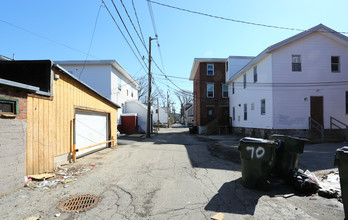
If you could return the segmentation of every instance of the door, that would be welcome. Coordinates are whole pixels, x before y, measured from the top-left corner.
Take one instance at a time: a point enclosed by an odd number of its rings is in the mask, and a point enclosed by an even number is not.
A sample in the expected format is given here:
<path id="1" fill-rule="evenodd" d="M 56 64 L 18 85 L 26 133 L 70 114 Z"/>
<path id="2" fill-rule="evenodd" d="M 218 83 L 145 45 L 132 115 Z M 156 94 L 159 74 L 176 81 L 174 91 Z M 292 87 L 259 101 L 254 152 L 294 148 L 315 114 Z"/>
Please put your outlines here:
<path id="1" fill-rule="evenodd" d="M 104 113 L 89 112 L 81 111 L 77 111 L 75 114 L 75 143 L 76 149 L 84 148 L 93 145 L 103 142 L 107 141 L 109 136 L 109 131 L 108 114 Z M 97 146 L 77 152 L 76 155 L 77 157 L 82 156 L 107 147 L 107 144 L 102 144 Z"/>
<path id="2" fill-rule="evenodd" d="M 312 96 L 310 98 L 310 117 L 316 121 L 320 124 L 323 125 L 323 98 L 322 96 L 318 97 Z"/>

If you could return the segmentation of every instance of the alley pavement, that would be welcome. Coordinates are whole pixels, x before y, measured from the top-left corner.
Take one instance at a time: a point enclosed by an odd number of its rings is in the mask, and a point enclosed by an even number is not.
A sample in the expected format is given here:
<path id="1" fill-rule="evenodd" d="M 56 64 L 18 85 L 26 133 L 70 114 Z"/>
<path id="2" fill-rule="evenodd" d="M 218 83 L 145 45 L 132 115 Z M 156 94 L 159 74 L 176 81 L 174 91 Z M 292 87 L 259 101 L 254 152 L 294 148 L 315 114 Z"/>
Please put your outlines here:
<path id="1" fill-rule="evenodd" d="M 241 169 L 239 153 L 237 149 L 239 138 L 231 135 L 217 136 L 210 136 L 190 135 L 187 128 L 180 126 L 174 126 L 170 128 L 161 128 L 159 133 L 147 139 L 141 136 L 124 136 L 118 139 L 118 149 L 106 149 L 79 159 L 76 164 L 70 164 L 65 166 L 83 166 L 88 167 L 89 171 L 79 176 L 71 182 L 53 187 L 30 188 L 26 187 L 0 198 L 0 216 L 4 219 L 27 219 L 32 216 L 41 219 L 209 219 L 217 213 L 222 213 L 225 219 L 344 219 L 343 204 L 335 199 L 328 199 L 314 195 L 305 195 L 297 194 L 288 198 L 283 198 L 285 194 L 295 193 L 292 187 L 281 183 L 272 185 L 270 191 L 266 192 L 244 188 L 241 183 Z M 304 153 L 300 158 L 299 167 L 319 174 L 338 169 L 333 166 L 333 159 L 336 148 L 341 147 L 344 143 L 335 144 L 307 145 Z M 100 198 L 99 203 L 94 207 L 84 212 L 74 213 L 63 212 L 57 206 L 75 195 L 94 195 Z"/>

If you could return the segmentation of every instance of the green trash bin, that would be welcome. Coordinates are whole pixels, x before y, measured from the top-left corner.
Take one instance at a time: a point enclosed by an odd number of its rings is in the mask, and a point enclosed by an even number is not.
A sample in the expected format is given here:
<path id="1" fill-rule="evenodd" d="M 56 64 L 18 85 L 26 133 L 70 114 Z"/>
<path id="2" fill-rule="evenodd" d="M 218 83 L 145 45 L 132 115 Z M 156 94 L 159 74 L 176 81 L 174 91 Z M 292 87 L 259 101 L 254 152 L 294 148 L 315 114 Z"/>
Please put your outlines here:
<path id="1" fill-rule="evenodd" d="M 335 161 L 335 166 L 339 165 L 338 166 L 339 174 L 340 178 L 340 182 L 342 198 L 344 208 L 345 218 L 346 220 L 348 216 L 348 148 L 346 145 L 345 147 L 339 148 L 336 150 Z"/>
<path id="2" fill-rule="evenodd" d="M 272 167 L 272 163 L 274 154 L 274 150 L 278 143 L 276 141 L 257 138 L 244 137 L 240 140 L 240 144 L 238 148 L 240 152 L 241 161 L 242 169 L 242 176 L 243 186 L 250 188 L 258 188 L 262 190 L 267 190 L 270 184 L 269 179 L 270 174 Z"/>
<path id="3" fill-rule="evenodd" d="M 275 150 L 275 164 L 273 169 L 272 172 L 279 176 L 287 178 L 291 170 L 296 170 L 298 165 L 298 160 L 299 154 L 302 154 L 304 150 L 304 146 L 305 142 L 309 142 L 310 141 L 306 139 L 285 135 L 275 134 L 270 136 L 270 139 L 279 141 L 279 145 Z"/>

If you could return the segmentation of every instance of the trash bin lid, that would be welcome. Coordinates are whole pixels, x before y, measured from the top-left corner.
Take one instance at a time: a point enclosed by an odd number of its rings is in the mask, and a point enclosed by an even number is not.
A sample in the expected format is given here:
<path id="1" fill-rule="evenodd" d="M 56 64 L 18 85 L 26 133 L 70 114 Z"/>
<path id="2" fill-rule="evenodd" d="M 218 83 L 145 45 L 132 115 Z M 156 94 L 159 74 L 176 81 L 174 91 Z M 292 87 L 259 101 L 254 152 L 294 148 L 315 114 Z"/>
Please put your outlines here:
<path id="1" fill-rule="evenodd" d="M 277 138 L 282 139 L 288 138 L 297 140 L 306 142 L 310 142 L 310 140 L 304 138 L 296 137 L 288 135 L 276 134 L 274 134 L 270 136 L 270 138 L 275 139 Z"/>
<path id="2" fill-rule="evenodd" d="M 258 138 L 249 137 L 245 137 L 241 139 L 240 138 L 240 142 L 247 143 L 257 143 L 270 144 L 274 144 L 277 143 L 273 140 L 270 140 Z"/>
<path id="3" fill-rule="evenodd" d="M 336 154 L 339 153 L 343 153 L 341 154 L 345 153 L 343 154 L 348 154 L 348 146 L 343 146 L 345 147 L 339 148 L 336 150 Z"/>

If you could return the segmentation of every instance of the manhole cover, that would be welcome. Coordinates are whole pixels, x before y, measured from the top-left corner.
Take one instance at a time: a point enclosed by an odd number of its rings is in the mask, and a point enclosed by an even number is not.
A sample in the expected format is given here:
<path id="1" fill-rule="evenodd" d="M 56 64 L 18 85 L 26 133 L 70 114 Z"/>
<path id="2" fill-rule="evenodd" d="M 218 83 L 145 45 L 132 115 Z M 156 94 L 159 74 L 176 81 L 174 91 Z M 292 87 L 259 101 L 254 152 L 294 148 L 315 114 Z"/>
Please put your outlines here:
<path id="1" fill-rule="evenodd" d="M 62 211 L 63 212 L 76 212 L 85 211 L 88 209 L 93 207 L 98 203 L 99 199 L 98 197 L 90 195 L 82 195 L 80 196 L 76 196 L 60 205 L 59 207 Z"/>

